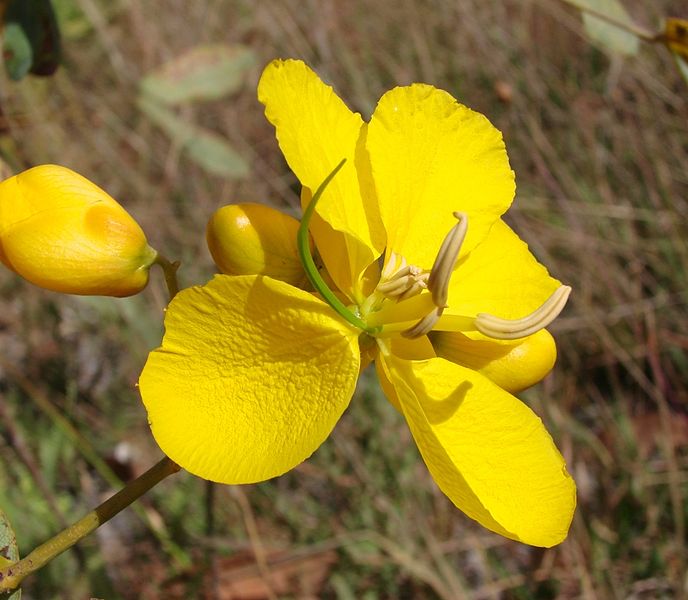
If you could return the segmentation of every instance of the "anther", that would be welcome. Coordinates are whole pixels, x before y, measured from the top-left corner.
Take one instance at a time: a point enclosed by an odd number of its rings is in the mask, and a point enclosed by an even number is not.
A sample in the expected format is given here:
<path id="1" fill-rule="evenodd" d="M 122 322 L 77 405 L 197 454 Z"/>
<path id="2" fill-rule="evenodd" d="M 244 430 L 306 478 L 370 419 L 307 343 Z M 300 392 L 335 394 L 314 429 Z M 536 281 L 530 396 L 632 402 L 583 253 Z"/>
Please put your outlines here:
<path id="1" fill-rule="evenodd" d="M 401 270 L 407 266 L 407 263 L 405 258 L 394 252 L 391 252 L 389 259 L 383 270 L 381 274 L 381 279 L 385 280 L 390 279 L 393 275 Z"/>
<path id="2" fill-rule="evenodd" d="M 421 319 L 414 325 L 410 328 L 401 332 L 401 336 L 412 339 L 423 336 L 430 332 L 438 321 L 444 310 L 444 307 L 436 307 L 433 311 Z"/>
<path id="3" fill-rule="evenodd" d="M 461 246 L 466 236 L 468 224 L 468 218 L 466 214 L 461 212 L 454 212 L 453 214 L 459 221 L 450 231 L 443 241 L 431 270 L 427 285 L 432 294 L 433 303 L 438 307 L 446 307 L 447 303 L 449 283 Z"/>
<path id="4" fill-rule="evenodd" d="M 398 296 L 397 300 L 402 301 L 417 295 L 427 288 L 427 279 L 429 275 L 428 273 L 423 273 L 416 277 L 413 281 L 410 286 L 402 294 Z"/>
<path id="5" fill-rule="evenodd" d="M 475 328 L 485 335 L 494 339 L 501 339 L 505 340 L 522 338 L 532 334 L 548 326 L 560 313 L 564 308 L 572 288 L 568 286 L 561 286 L 537 309 L 525 317 L 513 320 L 505 319 L 486 313 L 479 313 L 475 320 Z"/>
<path id="6" fill-rule="evenodd" d="M 376 291 L 389 298 L 393 298 L 400 300 L 416 295 L 426 288 L 427 274 L 422 271 L 419 267 L 412 265 L 406 265 L 398 271 L 389 279 L 380 284 L 376 287 Z"/>

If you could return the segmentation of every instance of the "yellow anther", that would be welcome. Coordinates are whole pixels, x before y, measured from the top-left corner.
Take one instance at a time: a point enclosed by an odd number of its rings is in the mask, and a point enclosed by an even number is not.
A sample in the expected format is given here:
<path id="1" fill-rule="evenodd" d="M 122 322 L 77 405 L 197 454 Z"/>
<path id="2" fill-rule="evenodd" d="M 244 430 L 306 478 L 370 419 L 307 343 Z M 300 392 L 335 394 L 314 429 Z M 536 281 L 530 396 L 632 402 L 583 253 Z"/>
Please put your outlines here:
<path id="1" fill-rule="evenodd" d="M 522 318 L 513 320 L 505 319 L 486 313 L 479 313 L 475 320 L 475 326 L 478 331 L 491 338 L 508 340 L 521 338 L 532 334 L 546 327 L 557 317 L 564 307 L 571 291 L 570 286 L 560 286 L 540 307 L 530 314 Z"/>
<path id="2" fill-rule="evenodd" d="M 434 304 L 438 307 L 446 307 L 447 305 L 449 283 L 462 244 L 466 236 L 468 224 L 468 218 L 466 214 L 461 212 L 454 212 L 453 214 L 459 221 L 450 231 L 445 238 L 440 248 L 431 270 L 427 285 L 432 294 Z"/>

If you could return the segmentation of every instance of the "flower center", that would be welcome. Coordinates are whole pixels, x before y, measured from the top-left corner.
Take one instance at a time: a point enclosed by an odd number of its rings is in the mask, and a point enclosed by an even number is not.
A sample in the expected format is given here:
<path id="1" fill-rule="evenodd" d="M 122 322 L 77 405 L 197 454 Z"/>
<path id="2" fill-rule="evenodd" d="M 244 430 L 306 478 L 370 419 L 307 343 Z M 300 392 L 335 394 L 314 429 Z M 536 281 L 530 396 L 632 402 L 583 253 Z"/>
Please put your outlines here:
<path id="1" fill-rule="evenodd" d="M 384 337 L 395 334 L 410 338 L 417 338 L 427 334 L 435 328 L 457 331 L 476 330 L 493 339 L 516 339 L 528 336 L 549 325 L 561 311 L 565 305 L 571 290 L 569 286 L 561 286 L 538 308 L 530 314 L 520 319 L 506 319 L 486 313 L 479 313 L 475 318 L 451 316 L 446 318 L 448 324 L 442 324 L 441 317 L 447 305 L 450 280 L 468 228 L 468 218 L 465 213 L 454 212 L 457 223 L 445 237 L 430 272 L 408 263 L 405 258 L 392 252 L 381 275 L 380 282 L 374 291 L 359 308 L 358 313 L 370 327 L 377 328 L 376 337 Z"/>
<path id="2" fill-rule="evenodd" d="M 328 304 L 347 321 L 369 336 L 380 338 L 397 334 L 409 338 L 422 337 L 434 329 L 453 331 L 478 331 L 493 339 L 516 339 L 530 335 L 550 324 L 562 310 L 572 288 L 562 285 L 535 311 L 521 319 L 506 319 L 486 313 L 479 313 L 476 317 L 451 315 L 443 318 L 447 323 L 442 323 L 442 314 L 447 307 L 449 284 L 468 226 L 468 216 L 458 211 L 453 213 L 458 222 L 445 237 L 431 269 L 426 271 L 416 265 L 409 265 L 404 257 L 391 252 L 374 292 L 359 306 L 347 307 L 330 289 L 322 278 L 311 256 L 308 234 L 309 225 L 315 206 L 328 184 L 345 163 L 343 159 L 317 189 L 305 211 L 298 231 L 297 242 L 300 258 L 310 282 Z"/>
<path id="3" fill-rule="evenodd" d="M 366 322 L 370 320 L 377 323 L 381 319 L 402 317 L 397 308 L 400 303 L 407 304 L 406 308 L 418 307 L 419 312 L 410 318 L 417 321 L 414 325 L 401 330 L 401 336 L 412 338 L 420 337 L 431 331 L 447 306 L 449 283 L 462 244 L 467 232 L 468 218 L 465 213 L 453 212 L 458 221 L 445 238 L 439 250 L 431 269 L 427 271 L 415 265 L 409 265 L 404 257 L 392 252 L 381 275 L 381 279 L 374 292 L 360 307 L 360 313 Z M 427 290 L 430 294 L 424 294 L 423 303 L 412 303 L 404 302 L 421 294 Z M 392 330 L 389 324 L 381 330 L 391 334 Z"/>

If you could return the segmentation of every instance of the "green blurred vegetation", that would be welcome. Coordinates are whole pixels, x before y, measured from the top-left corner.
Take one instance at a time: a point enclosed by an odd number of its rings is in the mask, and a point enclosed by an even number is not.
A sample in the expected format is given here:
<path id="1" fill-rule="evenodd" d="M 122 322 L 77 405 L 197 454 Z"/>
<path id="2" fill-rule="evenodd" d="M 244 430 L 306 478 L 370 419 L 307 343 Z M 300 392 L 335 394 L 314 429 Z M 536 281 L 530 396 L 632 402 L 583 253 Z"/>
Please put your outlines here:
<path id="1" fill-rule="evenodd" d="M 263 201 L 296 214 L 298 186 L 282 158 L 254 91 L 262 66 L 274 57 L 301 57 L 331 83 L 352 108 L 369 117 L 380 94 L 392 86 L 421 80 L 448 90 L 462 102 L 486 114 L 503 133 L 519 186 L 510 221 L 554 275 L 575 288 L 569 306 L 553 328 L 561 353 L 554 374 L 522 396 L 542 416 L 566 458 L 579 487 L 579 507 L 568 541 L 548 551 L 526 547 L 484 531 L 454 509 L 429 478 L 401 416 L 383 399 L 372 376 L 363 378 L 352 404 L 332 436 L 309 461 L 280 479 L 249 487 L 212 486 L 183 473 L 164 482 L 134 510 L 129 510 L 24 583 L 26 598 L 243 598 L 435 599 L 670 598 L 685 596 L 688 463 L 688 319 L 686 315 L 688 258 L 688 88 L 664 48 L 642 45 L 636 58 L 612 55 L 587 40 L 578 12 L 557 0 L 423 0 L 336 2 L 217 0 L 54 0 L 62 34 L 63 65 L 53 78 L 1 81 L 0 152 L 10 172 L 48 161 L 71 167 L 107 189 L 139 220 L 154 246 L 181 263 L 182 285 L 206 282 L 214 269 L 204 241 L 205 222 L 216 208 L 228 202 Z M 23 554 L 112 493 L 112 473 L 126 479 L 139 474 L 159 458 L 134 386 L 147 352 L 158 344 L 166 295 L 161 276 L 140 296 L 126 300 L 68 297 L 41 291 L 5 271 L 0 280 L 0 505 L 14 525 Z M 244 48 L 250 55 L 235 83 L 212 98 L 189 96 L 170 106 L 141 104 L 152 74 L 196 47 L 220 44 Z M 684 0 L 625 1 L 635 22 L 658 31 L 665 16 L 688 17 Z M 230 152 L 239 165 L 232 172 L 209 168 L 208 152 Z"/>

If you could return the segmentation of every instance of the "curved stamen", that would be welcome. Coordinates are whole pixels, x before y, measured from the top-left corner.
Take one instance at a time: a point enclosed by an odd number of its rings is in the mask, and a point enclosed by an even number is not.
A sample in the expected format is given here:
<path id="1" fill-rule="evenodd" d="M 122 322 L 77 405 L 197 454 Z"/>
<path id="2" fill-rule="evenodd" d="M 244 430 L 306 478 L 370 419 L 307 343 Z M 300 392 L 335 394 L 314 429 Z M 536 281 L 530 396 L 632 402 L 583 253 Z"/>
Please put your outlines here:
<path id="1" fill-rule="evenodd" d="M 564 307 L 571 291 L 571 287 L 563 285 L 553 292 L 551 296 L 537 309 L 525 317 L 513 320 L 505 319 L 486 313 L 479 313 L 475 319 L 475 326 L 478 331 L 491 338 L 507 340 L 525 337 L 534 333 L 546 327 L 557 317 Z"/>
<path id="2" fill-rule="evenodd" d="M 407 265 L 398 271 L 389 279 L 381 283 L 376 287 L 376 291 L 388 298 L 394 298 L 402 300 L 418 293 L 427 288 L 426 282 L 428 275 L 422 271 L 419 267 L 412 265 Z"/>
<path id="3" fill-rule="evenodd" d="M 434 310 L 421 319 L 414 325 L 408 329 L 401 332 L 401 336 L 412 339 L 423 336 L 430 332 L 438 321 L 444 310 L 444 307 L 436 307 Z"/>
<path id="4" fill-rule="evenodd" d="M 460 249 L 467 233 L 468 221 L 467 215 L 462 212 L 454 211 L 453 216 L 460 221 L 449 231 L 442 243 L 426 282 L 421 282 L 415 289 L 411 288 L 415 294 L 423 290 L 421 285 L 425 286 L 430 291 L 435 308 L 410 328 L 402 332 L 402 337 L 415 338 L 426 334 L 431 331 L 447 306 L 449 284 Z"/>
<path id="5" fill-rule="evenodd" d="M 450 231 L 443 241 L 433 265 L 427 284 L 428 288 L 431 292 L 434 304 L 439 307 L 446 307 L 447 305 L 449 283 L 462 244 L 466 236 L 468 224 L 468 218 L 465 213 L 456 211 L 453 214 L 459 221 Z"/>

